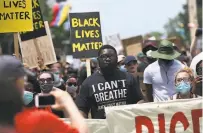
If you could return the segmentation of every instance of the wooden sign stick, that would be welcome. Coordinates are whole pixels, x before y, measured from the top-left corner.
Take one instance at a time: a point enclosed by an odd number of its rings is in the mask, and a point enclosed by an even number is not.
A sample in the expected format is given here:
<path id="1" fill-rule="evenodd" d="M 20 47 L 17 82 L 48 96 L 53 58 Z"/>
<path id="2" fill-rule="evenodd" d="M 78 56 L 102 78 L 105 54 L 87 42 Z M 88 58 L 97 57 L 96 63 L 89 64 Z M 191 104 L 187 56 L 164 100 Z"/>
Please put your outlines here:
<path id="1" fill-rule="evenodd" d="M 91 74 L 91 70 L 90 63 L 91 59 L 86 59 L 86 66 L 87 76 L 88 78 Z"/>
<path id="2" fill-rule="evenodd" d="M 18 35 L 18 33 L 14 33 L 14 52 L 17 59 L 20 59 L 19 48 Z"/>

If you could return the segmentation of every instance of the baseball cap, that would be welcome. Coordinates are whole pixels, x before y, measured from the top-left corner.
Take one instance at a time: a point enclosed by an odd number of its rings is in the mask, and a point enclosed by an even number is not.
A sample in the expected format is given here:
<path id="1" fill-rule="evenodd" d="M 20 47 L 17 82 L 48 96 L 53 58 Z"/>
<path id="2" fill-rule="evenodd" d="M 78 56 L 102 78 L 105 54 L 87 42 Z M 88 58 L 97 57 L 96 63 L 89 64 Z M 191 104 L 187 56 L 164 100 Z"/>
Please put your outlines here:
<path id="1" fill-rule="evenodd" d="M 20 60 L 19 61 L 16 57 L 8 55 L 1 55 L 0 58 L 0 80 L 5 80 L 14 79 L 25 76 L 27 74 L 33 73 L 27 69 L 26 70 Z"/>
<path id="2" fill-rule="evenodd" d="M 142 58 L 146 56 L 141 52 L 137 54 L 138 59 L 139 58 Z"/>
<path id="3" fill-rule="evenodd" d="M 124 59 L 124 63 L 125 65 L 132 61 L 137 61 L 135 57 L 136 56 L 126 56 L 125 61 Z"/>

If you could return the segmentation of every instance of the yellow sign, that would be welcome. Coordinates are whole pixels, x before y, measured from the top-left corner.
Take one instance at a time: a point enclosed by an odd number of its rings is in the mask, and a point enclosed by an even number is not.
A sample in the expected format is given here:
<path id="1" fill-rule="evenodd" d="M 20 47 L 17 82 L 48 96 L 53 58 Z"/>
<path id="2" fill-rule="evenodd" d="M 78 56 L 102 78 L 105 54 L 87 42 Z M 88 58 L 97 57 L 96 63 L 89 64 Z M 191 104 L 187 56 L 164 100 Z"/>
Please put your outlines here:
<path id="1" fill-rule="evenodd" d="M 17 32 L 28 31 L 32 31 L 33 29 L 32 11 L 32 1 L 30 0 L 0 0 L 0 33 L 9 32 Z"/>

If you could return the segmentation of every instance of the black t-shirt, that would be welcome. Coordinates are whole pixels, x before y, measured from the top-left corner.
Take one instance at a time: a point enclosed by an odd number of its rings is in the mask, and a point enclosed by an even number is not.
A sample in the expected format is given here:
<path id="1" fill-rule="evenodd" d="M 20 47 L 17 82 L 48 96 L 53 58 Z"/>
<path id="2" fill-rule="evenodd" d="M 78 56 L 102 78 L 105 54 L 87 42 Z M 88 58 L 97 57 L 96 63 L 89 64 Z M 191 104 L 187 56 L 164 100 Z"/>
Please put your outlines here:
<path id="1" fill-rule="evenodd" d="M 113 75 L 109 77 L 105 77 L 98 71 L 96 72 L 85 80 L 82 85 L 81 88 L 80 92 L 76 99 L 76 103 L 79 109 L 80 110 L 87 114 L 90 110 L 91 108 L 91 115 L 93 119 L 105 119 L 104 107 L 115 106 L 130 104 L 134 104 L 143 99 L 141 92 L 136 81 L 133 76 L 125 72 L 119 71 L 121 70 L 115 70 L 117 71 Z"/>

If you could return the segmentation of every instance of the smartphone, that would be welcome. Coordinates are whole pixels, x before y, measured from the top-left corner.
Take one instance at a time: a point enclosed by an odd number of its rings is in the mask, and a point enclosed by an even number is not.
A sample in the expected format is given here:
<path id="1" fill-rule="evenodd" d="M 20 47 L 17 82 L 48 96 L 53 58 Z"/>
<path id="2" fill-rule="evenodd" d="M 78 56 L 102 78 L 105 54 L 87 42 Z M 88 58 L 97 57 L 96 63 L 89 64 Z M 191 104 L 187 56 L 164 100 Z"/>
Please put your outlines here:
<path id="1" fill-rule="evenodd" d="M 39 94 L 35 96 L 35 105 L 37 108 L 40 107 L 46 107 L 52 105 L 56 104 L 55 103 L 55 97 L 53 95 L 47 94 Z"/>

